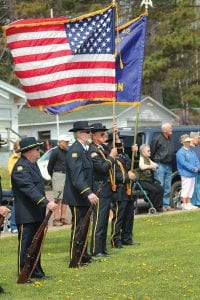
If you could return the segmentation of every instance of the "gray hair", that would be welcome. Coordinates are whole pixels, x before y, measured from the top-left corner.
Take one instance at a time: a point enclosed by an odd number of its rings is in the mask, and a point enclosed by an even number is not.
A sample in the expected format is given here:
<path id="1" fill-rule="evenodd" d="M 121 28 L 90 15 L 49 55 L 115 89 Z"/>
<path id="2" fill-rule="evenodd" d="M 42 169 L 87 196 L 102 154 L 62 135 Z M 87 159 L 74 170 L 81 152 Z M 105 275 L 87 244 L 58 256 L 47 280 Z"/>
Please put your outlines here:
<path id="1" fill-rule="evenodd" d="M 163 133 L 163 130 L 164 132 L 166 128 L 171 127 L 172 127 L 172 124 L 168 123 L 163 123 L 165 124 L 162 124 L 161 128 Z"/>
<path id="2" fill-rule="evenodd" d="M 199 132 L 190 132 L 190 137 L 192 138 L 199 137 Z"/>
<path id="3" fill-rule="evenodd" d="M 143 153 L 144 149 L 149 148 L 151 147 L 147 144 L 142 144 L 139 149 L 141 155 Z"/>

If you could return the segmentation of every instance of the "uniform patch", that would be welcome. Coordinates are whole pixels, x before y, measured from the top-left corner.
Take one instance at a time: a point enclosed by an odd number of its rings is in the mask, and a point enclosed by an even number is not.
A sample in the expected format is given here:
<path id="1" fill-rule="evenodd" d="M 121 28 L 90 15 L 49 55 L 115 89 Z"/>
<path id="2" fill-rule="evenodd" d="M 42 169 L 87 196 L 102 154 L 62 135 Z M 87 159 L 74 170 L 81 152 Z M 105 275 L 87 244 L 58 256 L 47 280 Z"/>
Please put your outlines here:
<path id="1" fill-rule="evenodd" d="M 78 153 L 72 153 L 72 157 L 75 158 L 77 158 L 78 157 Z"/>
<path id="2" fill-rule="evenodd" d="M 18 170 L 19 172 L 23 170 L 23 167 L 22 166 L 18 166 L 17 168 L 17 172 Z"/>
<path id="3" fill-rule="evenodd" d="M 95 152 L 92 152 L 91 154 L 91 158 L 94 158 L 95 157 L 99 155 Z"/>

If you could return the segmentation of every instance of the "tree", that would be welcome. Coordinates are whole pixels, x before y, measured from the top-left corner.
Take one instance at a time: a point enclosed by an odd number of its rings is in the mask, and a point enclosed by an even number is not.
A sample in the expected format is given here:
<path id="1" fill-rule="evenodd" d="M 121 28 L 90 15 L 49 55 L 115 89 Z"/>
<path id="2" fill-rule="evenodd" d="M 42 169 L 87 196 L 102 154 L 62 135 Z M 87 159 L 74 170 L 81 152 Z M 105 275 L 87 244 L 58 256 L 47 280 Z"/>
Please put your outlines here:
<path id="1" fill-rule="evenodd" d="M 200 45 L 199 26 L 199 21 L 194 1 L 183 0 L 181 1 L 173 1 L 167 10 L 162 11 L 155 15 L 155 11 L 152 15 L 152 22 L 155 21 L 153 36 L 147 36 L 147 54 L 145 62 L 144 75 L 144 82 L 147 90 L 151 86 L 153 86 L 153 82 L 157 81 L 161 83 L 163 93 L 164 103 L 170 107 L 179 107 L 186 108 L 190 105 L 198 104 L 200 91 L 199 84 L 200 64 L 199 66 L 200 56 L 199 47 Z"/>

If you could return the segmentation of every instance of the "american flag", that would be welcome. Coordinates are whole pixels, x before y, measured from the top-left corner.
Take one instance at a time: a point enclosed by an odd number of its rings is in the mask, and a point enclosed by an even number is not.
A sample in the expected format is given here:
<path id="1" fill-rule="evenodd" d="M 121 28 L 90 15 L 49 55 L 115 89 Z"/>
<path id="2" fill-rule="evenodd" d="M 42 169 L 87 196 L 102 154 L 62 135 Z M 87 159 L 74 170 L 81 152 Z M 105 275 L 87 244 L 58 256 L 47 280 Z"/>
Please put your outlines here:
<path id="1" fill-rule="evenodd" d="M 15 72 L 26 94 L 28 102 L 30 106 L 49 106 L 61 104 L 79 100 L 111 100 L 115 99 L 115 60 L 114 55 L 115 45 L 115 25 L 114 8 L 112 5 L 104 9 L 89 15 L 66 20 L 66 18 L 40 19 L 23 20 L 12 23 L 5 28 L 7 39 L 7 43 L 10 49 L 15 65 Z"/>

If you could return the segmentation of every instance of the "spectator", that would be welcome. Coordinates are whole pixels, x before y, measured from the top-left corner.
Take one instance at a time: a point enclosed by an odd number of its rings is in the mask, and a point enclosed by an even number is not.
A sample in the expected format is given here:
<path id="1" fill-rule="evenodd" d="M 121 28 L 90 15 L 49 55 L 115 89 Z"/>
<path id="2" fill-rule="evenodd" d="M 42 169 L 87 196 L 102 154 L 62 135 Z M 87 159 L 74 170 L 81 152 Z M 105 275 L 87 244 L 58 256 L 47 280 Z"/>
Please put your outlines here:
<path id="1" fill-rule="evenodd" d="M 200 136 L 198 132 L 192 132 L 191 131 L 190 136 L 192 139 L 192 140 L 190 144 L 191 150 L 193 150 L 196 154 L 200 162 Z M 200 174 L 197 174 L 197 175 L 195 179 L 195 187 L 191 202 L 192 202 L 192 204 L 198 207 L 200 207 Z"/>
<path id="2" fill-rule="evenodd" d="M 63 193 L 66 175 L 66 159 L 67 151 L 70 139 L 70 137 L 65 135 L 61 135 L 58 140 L 58 147 L 55 148 L 52 152 L 49 161 L 47 169 L 48 169 L 48 172 L 52 178 L 52 186 L 54 194 L 54 197 L 56 200 L 59 194 L 58 208 L 54 211 L 54 216 L 53 225 L 56 226 L 68 225 L 72 223 L 66 219 L 66 215 L 67 207 L 66 203 L 62 202 L 63 197 Z"/>
<path id="3" fill-rule="evenodd" d="M 140 152 L 139 167 L 140 169 L 139 174 L 139 178 L 141 186 L 143 187 L 148 194 L 150 200 L 157 211 L 162 212 L 163 210 L 163 189 L 159 181 L 155 180 L 154 175 L 154 171 L 158 168 L 158 164 L 153 162 L 150 158 L 151 152 L 150 154 L 150 149 L 149 145 L 145 144 L 144 144 L 140 146 Z"/>
<path id="4" fill-rule="evenodd" d="M 192 205 L 190 202 L 190 200 L 192 197 L 194 190 L 195 182 L 195 178 L 200 170 L 200 163 L 195 152 L 190 148 L 190 143 L 192 139 L 186 134 L 185 134 L 181 136 L 180 141 L 181 142 L 183 146 L 179 149 L 176 155 L 177 166 L 178 172 L 181 177 L 181 183 L 182 191 L 181 189 L 182 205 L 182 209 L 186 210 L 197 209 L 197 207 Z"/>
<path id="5" fill-rule="evenodd" d="M 21 154 L 16 152 L 19 148 L 19 140 L 18 140 L 14 143 L 13 150 L 13 154 L 9 157 L 8 166 L 8 171 L 10 175 L 11 175 L 13 168 L 16 163 L 19 159 L 21 155 Z M 13 205 L 11 211 L 10 225 L 10 229 L 11 233 L 18 233 L 18 232 L 15 220 L 15 203 L 13 200 Z M 12 189 L 12 186 L 11 187 Z"/>
<path id="6" fill-rule="evenodd" d="M 170 193 L 171 189 L 172 171 L 172 163 L 174 152 L 174 146 L 171 138 L 172 134 L 172 126 L 170 123 L 166 123 L 162 125 L 162 133 L 157 136 L 152 140 L 151 147 L 151 156 L 152 160 L 158 164 L 158 166 L 154 174 L 155 179 L 159 181 L 164 190 L 163 203 L 163 211 L 170 211 L 176 209 L 170 206 Z"/>

